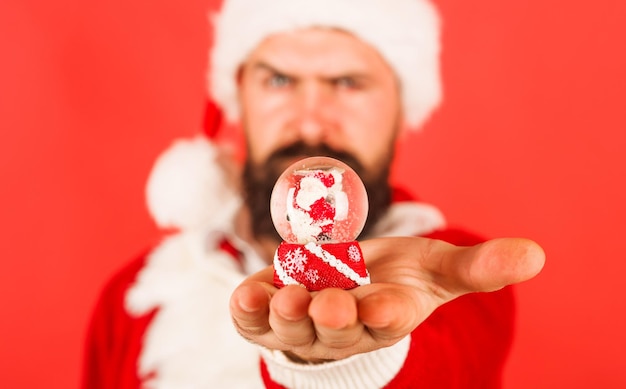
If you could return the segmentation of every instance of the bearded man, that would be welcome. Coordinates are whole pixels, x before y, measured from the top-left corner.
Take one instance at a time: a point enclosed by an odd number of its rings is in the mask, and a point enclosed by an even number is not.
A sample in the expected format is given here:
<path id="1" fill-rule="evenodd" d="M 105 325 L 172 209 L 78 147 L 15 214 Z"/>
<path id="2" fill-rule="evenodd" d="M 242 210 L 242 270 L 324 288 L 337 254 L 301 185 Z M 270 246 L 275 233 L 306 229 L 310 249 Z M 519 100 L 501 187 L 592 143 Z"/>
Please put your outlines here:
<path id="1" fill-rule="evenodd" d="M 92 319 L 84 384 L 85 388 L 213 388 L 217 387 L 328 388 L 498 387 L 513 333 L 514 301 L 509 285 L 532 278 L 543 267 L 544 253 L 535 243 L 522 239 L 498 239 L 485 242 L 470 232 L 446 227 L 442 214 L 435 208 L 388 184 L 394 146 L 401 132 L 419 128 L 440 102 L 439 51 L 439 18 L 435 9 L 427 0 L 322 0 L 226 0 L 215 22 L 215 44 L 211 53 L 210 86 L 212 100 L 207 109 L 207 134 L 213 134 L 220 126 L 222 112 L 228 122 L 239 124 L 246 139 L 246 158 L 242 175 L 227 166 L 218 146 L 203 137 L 178 142 L 158 160 L 148 183 L 148 204 L 158 224 L 178 230 L 118 273 L 106 287 Z M 331 288 L 312 293 L 298 286 L 273 287 L 271 259 L 280 241 L 269 216 L 269 197 L 277 177 L 295 160 L 310 156 L 331 156 L 348 164 L 361 176 L 369 193 L 370 211 L 360 244 L 371 275 L 371 284 L 348 290 Z"/>

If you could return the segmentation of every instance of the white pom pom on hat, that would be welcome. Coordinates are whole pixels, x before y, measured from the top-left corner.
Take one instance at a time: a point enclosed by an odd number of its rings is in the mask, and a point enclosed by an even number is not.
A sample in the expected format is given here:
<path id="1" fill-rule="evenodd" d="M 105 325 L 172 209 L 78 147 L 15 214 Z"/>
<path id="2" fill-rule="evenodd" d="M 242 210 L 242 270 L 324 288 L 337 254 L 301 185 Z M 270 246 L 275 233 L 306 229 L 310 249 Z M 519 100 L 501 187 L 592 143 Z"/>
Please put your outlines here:
<path id="1" fill-rule="evenodd" d="M 192 139 L 181 139 L 176 141 L 164 152 L 158 158 L 149 177 L 146 188 L 146 198 L 149 211 L 158 225 L 163 228 L 176 228 L 185 230 L 203 228 L 209 226 L 216 227 L 220 220 L 219 215 L 234 205 L 238 198 L 235 191 L 229 187 L 225 170 L 217 163 L 218 153 L 217 147 L 202 135 Z"/>
<path id="2" fill-rule="evenodd" d="M 226 118 L 231 122 L 238 122 L 239 108 L 237 98 L 236 74 L 241 65 L 258 44 L 268 36 L 279 32 L 311 27 L 337 28 L 351 33 L 377 49 L 394 70 L 401 84 L 405 122 L 411 129 L 420 127 L 442 100 L 439 63 L 440 45 L 439 39 L 440 21 L 435 7 L 427 0 L 240 0 L 225 0 L 220 13 L 214 16 L 214 39 L 208 83 L 213 98 L 224 111 Z"/>
<path id="3" fill-rule="evenodd" d="M 240 202 L 240 198 L 224 165 L 227 161 L 220 156 L 221 149 L 208 138 L 213 137 L 220 124 L 221 114 L 213 104 L 209 102 L 206 113 L 204 135 L 199 135 L 194 138 L 177 140 L 158 157 L 149 176 L 146 187 L 146 200 L 149 212 L 159 227 L 186 230 L 206 228 L 230 228 L 230 222 Z"/>

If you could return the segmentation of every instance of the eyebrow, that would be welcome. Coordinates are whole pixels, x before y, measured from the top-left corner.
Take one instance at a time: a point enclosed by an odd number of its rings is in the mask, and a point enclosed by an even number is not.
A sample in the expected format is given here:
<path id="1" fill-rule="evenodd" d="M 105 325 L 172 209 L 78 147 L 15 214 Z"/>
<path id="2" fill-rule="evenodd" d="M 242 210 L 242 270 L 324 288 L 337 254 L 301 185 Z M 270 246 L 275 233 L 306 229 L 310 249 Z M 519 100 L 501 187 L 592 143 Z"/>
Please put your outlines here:
<path id="1" fill-rule="evenodd" d="M 280 69 L 276 66 L 263 61 L 259 61 L 255 63 L 254 63 L 252 67 L 252 69 L 256 71 L 257 70 L 267 71 L 271 73 L 275 73 L 287 76 L 288 77 L 294 77 L 287 72 Z"/>
<path id="2" fill-rule="evenodd" d="M 336 74 L 321 75 L 319 78 L 325 81 L 330 82 L 336 81 L 342 78 L 347 77 L 365 81 L 370 79 L 371 77 L 367 74 L 361 71 L 355 70 L 349 70 L 344 72 L 340 72 Z M 282 75 L 290 78 L 295 79 L 299 78 L 299 77 L 287 71 L 282 70 L 277 66 L 264 61 L 258 61 L 252 64 L 252 68 L 254 71 L 259 70 Z"/>

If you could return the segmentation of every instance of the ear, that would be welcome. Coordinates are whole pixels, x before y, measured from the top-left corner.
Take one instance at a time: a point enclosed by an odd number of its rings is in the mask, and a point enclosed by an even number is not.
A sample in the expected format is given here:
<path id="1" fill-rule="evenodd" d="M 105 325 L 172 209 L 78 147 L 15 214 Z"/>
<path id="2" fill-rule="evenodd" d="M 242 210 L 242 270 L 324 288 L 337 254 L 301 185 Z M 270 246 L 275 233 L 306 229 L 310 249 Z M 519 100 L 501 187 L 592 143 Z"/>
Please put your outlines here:
<path id="1" fill-rule="evenodd" d="M 237 100 L 237 103 L 239 107 L 239 111 L 240 119 L 243 105 L 241 90 L 242 90 L 244 81 L 245 73 L 245 64 L 241 64 L 238 68 L 235 75 L 235 80 Z"/>
<path id="2" fill-rule="evenodd" d="M 236 72 L 235 81 L 236 79 L 236 84 L 239 86 L 241 83 L 243 78 L 244 70 L 244 64 L 240 65 Z"/>

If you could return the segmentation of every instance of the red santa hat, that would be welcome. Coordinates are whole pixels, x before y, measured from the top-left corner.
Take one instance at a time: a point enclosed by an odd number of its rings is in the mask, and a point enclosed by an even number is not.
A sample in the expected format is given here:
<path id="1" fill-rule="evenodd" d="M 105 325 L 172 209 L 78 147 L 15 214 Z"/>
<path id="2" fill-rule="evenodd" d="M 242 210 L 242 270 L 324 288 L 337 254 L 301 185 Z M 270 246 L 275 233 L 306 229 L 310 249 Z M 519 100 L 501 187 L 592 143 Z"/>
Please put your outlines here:
<path id="1" fill-rule="evenodd" d="M 376 49 L 394 70 L 401 84 L 401 91 L 406 125 L 412 128 L 420 127 L 441 101 L 441 87 L 439 69 L 439 55 L 440 51 L 439 32 L 440 23 L 437 11 L 429 0 L 246 0 L 225 0 L 220 13 L 214 16 L 214 45 L 211 55 L 211 63 L 208 83 L 212 97 L 223 110 L 228 121 L 237 123 L 239 116 L 237 97 L 236 75 L 239 68 L 253 49 L 269 35 L 285 31 L 311 27 L 337 28 L 353 34 Z"/>

